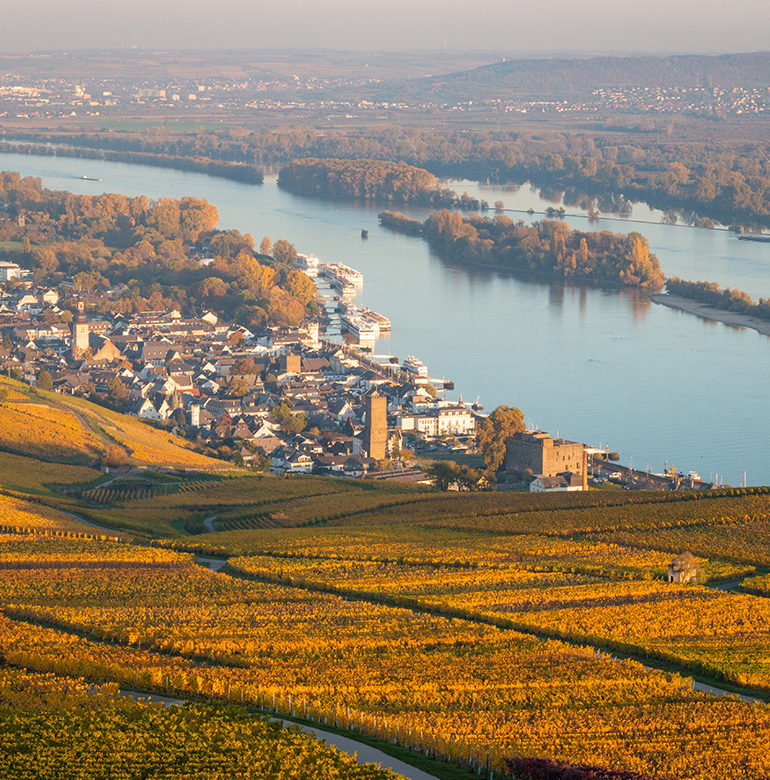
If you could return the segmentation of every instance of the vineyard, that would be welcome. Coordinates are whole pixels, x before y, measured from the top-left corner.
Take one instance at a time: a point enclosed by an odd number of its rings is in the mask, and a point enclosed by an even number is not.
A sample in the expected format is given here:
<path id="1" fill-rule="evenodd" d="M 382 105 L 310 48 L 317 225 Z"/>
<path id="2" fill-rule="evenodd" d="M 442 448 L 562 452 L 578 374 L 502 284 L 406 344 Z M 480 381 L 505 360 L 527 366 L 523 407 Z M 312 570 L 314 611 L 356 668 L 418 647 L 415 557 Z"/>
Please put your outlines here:
<path id="1" fill-rule="evenodd" d="M 49 462 L 0 451 L 0 488 L 7 488 L 33 494 L 51 494 L 50 485 L 72 486 L 81 483 L 88 483 L 98 478 L 101 474 L 93 469 L 81 466 Z"/>
<path id="2" fill-rule="evenodd" d="M 205 706 L 171 707 L 119 697 L 115 683 L 95 686 L 75 677 L 0 668 L 0 728 L 3 734 L 0 755 L 4 777 L 83 780 L 100 777 L 141 777 L 219 780 L 235 777 L 268 777 L 291 776 L 298 766 L 306 767 L 315 777 L 364 780 L 386 780 L 395 776 L 371 765 L 358 767 L 353 759 L 293 729 L 246 713 L 242 708 Z"/>
<path id="3" fill-rule="evenodd" d="M 41 404 L 0 402 L 0 447 L 11 452 L 30 454 L 47 460 L 55 452 L 60 459 L 86 463 L 90 462 L 101 455 L 104 449 L 101 440 L 82 425 L 79 419 L 70 412 Z"/>
<path id="4" fill-rule="evenodd" d="M 670 662 L 691 672 L 770 692 L 770 600 L 694 586 L 672 588 L 662 578 L 671 555 L 608 544 L 548 537 L 519 536 L 455 538 L 444 546 L 426 530 L 408 542 L 401 528 L 398 541 L 385 542 L 382 531 L 332 534 L 329 528 L 324 532 L 293 532 L 283 545 L 278 540 L 288 532 L 263 533 L 263 555 L 232 558 L 229 564 L 237 571 L 257 578 L 426 609 L 544 635 L 578 641 Z M 724 562 L 700 560 L 704 573 L 721 579 L 743 576 L 753 568 Z"/>
<path id="5" fill-rule="evenodd" d="M 0 389 L 4 394 L 0 401 L 0 449 L 43 460 L 52 460 L 91 465 L 107 454 L 120 451 L 132 464 L 228 471 L 227 464 L 194 452 L 185 441 L 167 432 L 155 429 L 137 419 L 111 411 L 83 399 L 39 391 L 14 381 L 0 377 Z"/>
<path id="6" fill-rule="evenodd" d="M 33 534 L 0 536 L 0 653 L 18 673 L 71 691 L 69 680 L 79 678 L 186 697 L 200 697 L 316 721 L 399 744 L 434 758 L 501 775 L 511 758 L 536 758 L 606 767 L 658 777 L 696 778 L 764 776 L 770 769 L 764 746 L 770 738 L 770 708 L 692 692 L 685 677 L 645 669 L 634 661 L 616 660 L 603 653 L 481 622 L 473 615 L 506 604 L 505 615 L 536 616 L 595 601 L 658 605 L 670 616 L 673 604 L 660 581 L 648 577 L 666 561 L 662 553 L 605 545 L 592 552 L 590 544 L 549 537 L 497 537 L 490 545 L 470 534 L 442 552 L 439 537 L 444 530 L 426 529 L 381 560 L 375 560 L 388 544 L 386 536 L 361 529 L 355 534 L 331 527 L 337 539 L 322 558 L 313 557 L 324 536 L 319 529 L 275 529 L 263 532 L 275 553 L 230 562 L 264 581 L 213 573 L 195 564 L 191 556 L 156 547 L 83 539 L 56 539 Z M 362 594 L 375 591 L 424 604 L 424 611 L 315 591 L 313 581 Z M 197 715 L 200 728 L 221 716 L 224 733 L 250 722 L 226 709 Z M 602 573 L 578 572 L 579 564 L 600 566 Z M 46 718 L 61 711 L 46 698 Z M 452 616 L 447 606 L 467 612 L 467 620 Z M 609 581 L 608 572 L 621 572 L 624 577 Z M 290 537 L 280 556 L 280 536 Z"/>
<path id="7" fill-rule="evenodd" d="M 302 719 L 411 752 L 437 777 L 565 777 L 745 780 L 770 776 L 770 706 L 694 692 L 690 675 L 770 697 L 770 494 L 758 489 L 681 495 L 591 491 L 579 495 L 460 494 L 314 477 L 281 478 L 195 467 L 131 468 L 117 475 L 5 452 L 0 455 L 0 714 L 11 737 L 0 748 L 11 777 L 24 777 L 33 761 L 53 779 L 55 766 L 74 766 L 75 743 L 92 757 L 67 777 L 124 776 L 126 761 L 158 778 L 157 756 L 167 756 L 174 777 L 239 776 L 247 764 L 286 777 L 303 761 L 322 777 L 386 777 L 292 731 L 272 726 L 254 712 Z M 163 433 L 98 409 L 99 421 L 87 405 L 78 411 L 98 440 L 149 434 L 155 448 L 176 447 Z M 666 582 L 668 564 L 685 549 L 694 553 L 699 583 L 683 586 Z M 189 699 L 197 704 L 165 708 L 118 698 L 117 687 Z M 228 558 L 225 568 L 216 573 L 196 563 L 195 552 Z M 128 539 L 80 523 L 76 517 L 130 534 Z M 51 408 L 5 396 L 5 406 Z M 60 733 L 46 748 L 33 734 Z"/>

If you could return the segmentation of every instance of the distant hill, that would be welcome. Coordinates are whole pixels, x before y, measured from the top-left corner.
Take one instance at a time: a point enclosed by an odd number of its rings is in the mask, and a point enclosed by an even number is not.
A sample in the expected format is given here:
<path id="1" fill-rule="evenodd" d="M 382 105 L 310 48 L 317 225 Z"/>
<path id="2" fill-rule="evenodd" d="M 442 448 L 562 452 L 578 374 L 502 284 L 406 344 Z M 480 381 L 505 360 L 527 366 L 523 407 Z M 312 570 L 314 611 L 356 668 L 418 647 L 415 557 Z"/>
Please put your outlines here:
<path id="1" fill-rule="evenodd" d="M 596 88 L 644 86 L 657 87 L 693 87 L 697 86 L 763 88 L 770 84 L 770 52 L 740 54 L 708 55 L 600 57 L 551 59 L 510 59 L 471 69 L 442 75 L 387 83 L 378 88 L 377 96 L 381 98 L 440 101 L 485 100 L 495 98 L 549 99 L 580 98 L 588 95 Z"/>

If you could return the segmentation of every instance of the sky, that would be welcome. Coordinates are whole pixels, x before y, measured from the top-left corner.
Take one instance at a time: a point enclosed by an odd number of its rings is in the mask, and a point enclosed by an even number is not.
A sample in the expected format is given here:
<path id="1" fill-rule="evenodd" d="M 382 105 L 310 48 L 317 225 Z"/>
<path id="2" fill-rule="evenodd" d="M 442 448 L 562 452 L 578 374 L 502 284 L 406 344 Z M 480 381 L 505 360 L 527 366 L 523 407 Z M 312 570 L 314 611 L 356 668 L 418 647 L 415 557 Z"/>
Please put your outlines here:
<path id="1" fill-rule="evenodd" d="M 489 0 L 474 4 L 449 0 L 266 0 L 76 0 L 25 0 L 14 4 L 12 20 L 0 27 L 0 51 L 15 52 L 70 49 L 151 48 L 177 49 L 198 48 L 303 48 L 373 50 L 430 49 L 489 49 L 515 52 L 550 51 L 631 52 L 728 52 L 770 50 L 770 2 L 766 0 L 653 0 L 622 2 L 618 0 L 583 0 L 545 3 L 516 0 Z"/>

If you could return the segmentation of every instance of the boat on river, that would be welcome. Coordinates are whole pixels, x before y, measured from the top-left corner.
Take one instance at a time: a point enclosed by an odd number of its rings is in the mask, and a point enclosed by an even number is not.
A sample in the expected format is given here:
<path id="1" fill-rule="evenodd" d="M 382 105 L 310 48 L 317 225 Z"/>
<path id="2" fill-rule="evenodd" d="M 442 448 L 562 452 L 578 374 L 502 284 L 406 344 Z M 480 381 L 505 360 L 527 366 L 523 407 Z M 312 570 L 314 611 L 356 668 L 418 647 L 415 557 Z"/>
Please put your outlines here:
<path id="1" fill-rule="evenodd" d="M 322 265 L 321 269 L 321 273 L 328 279 L 331 284 L 337 283 L 337 285 L 347 284 L 358 288 L 363 286 L 363 274 L 359 271 L 341 263 L 327 263 Z"/>
<path id="2" fill-rule="evenodd" d="M 361 340 L 370 341 L 376 339 L 379 335 L 380 331 L 378 326 L 364 315 L 362 311 L 353 306 L 349 306 L 347 310 L 340 316 L 340 321 L 343 328 L 356 336 Z"/>
<path id="3" fill-rule="evenodd" d="M 297 268 L 311 278 L 315 278 L 318 276 L 320 264 L 319 258 L 314 255 L 303 254 L 297 253 Z"/>
<path id="4" fill-rule="evenodd" d="M 424 379 L 428 379 L 428 367 L 420 360 L 412 355 L 408 355 L 401 367 L 407 372 L 412 374 L 417 378 Z"/>

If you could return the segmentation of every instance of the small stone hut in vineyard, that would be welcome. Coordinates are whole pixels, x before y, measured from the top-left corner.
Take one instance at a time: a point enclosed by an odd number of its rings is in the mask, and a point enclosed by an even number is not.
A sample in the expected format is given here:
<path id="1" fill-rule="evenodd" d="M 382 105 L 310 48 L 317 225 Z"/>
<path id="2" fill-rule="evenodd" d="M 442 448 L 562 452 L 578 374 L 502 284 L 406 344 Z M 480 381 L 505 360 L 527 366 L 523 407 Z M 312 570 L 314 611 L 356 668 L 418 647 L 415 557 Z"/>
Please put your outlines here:
<path id="1" fill-rule="evenodd" d="M 699 570 L 699 565 L 692 553 L 686 551 L 671 562 L 668 566 L 668 583 L 685 584 L 697 582 Z"/>

